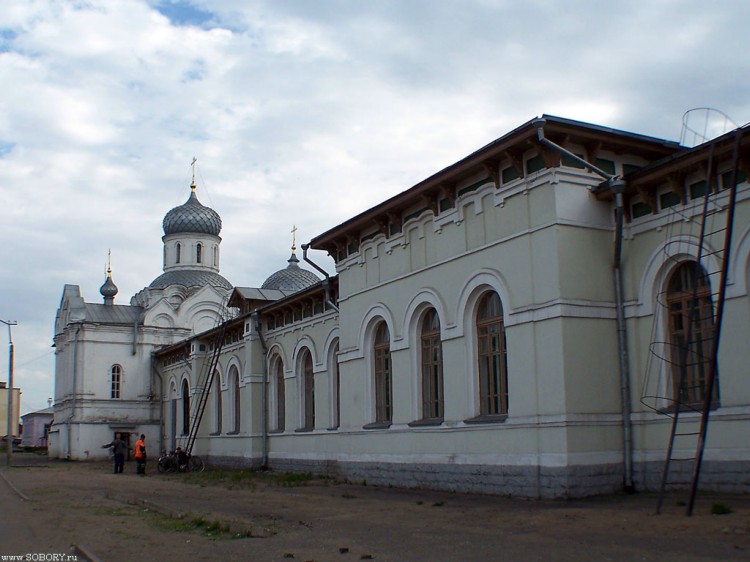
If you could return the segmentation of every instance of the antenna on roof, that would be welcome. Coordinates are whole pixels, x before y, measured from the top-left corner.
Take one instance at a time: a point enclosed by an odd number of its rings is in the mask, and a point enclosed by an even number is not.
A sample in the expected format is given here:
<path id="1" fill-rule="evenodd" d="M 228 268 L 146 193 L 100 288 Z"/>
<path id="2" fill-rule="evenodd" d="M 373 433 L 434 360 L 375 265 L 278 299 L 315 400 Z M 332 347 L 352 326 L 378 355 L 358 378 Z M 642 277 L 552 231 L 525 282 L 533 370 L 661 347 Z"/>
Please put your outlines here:
<path id="1" fill-rule="evenodd" d="M 680 144 L 691 147 L 701 144 L 739 127 L 731 118 L 721 111 L 717 109 L 706 107 L 700 107 L 691 109 L 685 112 L 682 118 L 682 128 L 680 138 Z"/>

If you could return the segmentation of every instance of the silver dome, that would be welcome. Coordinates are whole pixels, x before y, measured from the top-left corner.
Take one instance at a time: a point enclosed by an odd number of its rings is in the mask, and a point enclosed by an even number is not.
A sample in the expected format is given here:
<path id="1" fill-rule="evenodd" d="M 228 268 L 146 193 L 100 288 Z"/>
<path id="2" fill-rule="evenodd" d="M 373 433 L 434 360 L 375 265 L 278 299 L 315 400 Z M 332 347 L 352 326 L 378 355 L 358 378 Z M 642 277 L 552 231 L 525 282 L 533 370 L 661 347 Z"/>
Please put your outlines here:
<path id="1" fill-rule="evenodd" d="M 299 260 L 293 252 L 287 265 L 287 267 L 274 273 L 268 277 L 261 287 L 261 289 L 274 289 L 295 292 L 306 288 L 320 282 L 320 278 L 314 273 L 299 267 Z"/>
<path id="2" fill-rule="evenodd" d="M 221 230 L 222 223 L 220 217 L 217 212 L 210 208 L 203 205 L 199 202 L 194 189 L 194 185 L 190 196 L 186 203 L 170 210 L 165 216 L 163 222 L 163 228 L 165 235 L 180 233 L 193 233 L 206 234 L 218 236 Z"/>

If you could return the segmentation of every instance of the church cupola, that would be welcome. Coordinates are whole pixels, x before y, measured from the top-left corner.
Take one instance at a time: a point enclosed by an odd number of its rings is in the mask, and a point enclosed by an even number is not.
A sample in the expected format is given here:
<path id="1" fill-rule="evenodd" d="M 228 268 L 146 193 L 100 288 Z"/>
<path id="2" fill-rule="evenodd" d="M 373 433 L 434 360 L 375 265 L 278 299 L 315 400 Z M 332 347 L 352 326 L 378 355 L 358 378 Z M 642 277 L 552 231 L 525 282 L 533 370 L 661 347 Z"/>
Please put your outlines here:
<path id="1" fill-rule="evenodd" d="M 100 287 L 100 293 L 104 298 L 104 305 L 114 305 L 114 298 L 119 291 L 118 287 L 114 283 L 112 279 L 111 260 L 112 258 L 108 259 L 108 264 L 105 283 Z"/>
<path id="2" fill-rule="evenodd" d="M 292 230 L 293 237 L 291 258 L 289 258 L 287 267 L 274 273 L 265 280 L 261 287 L 263 289 L 274 289 L 295 292 L 313 285 L 320 282 L 320 278 L 315 274 L 305 269 L 299 267 L 299 260 L 296 255 L 296 225 Z"/>
<path id="3" fill-rule="evenodd" d="M 196 159 L 192 159 L 193 172 L 189 198 L 185 203 L 168 211 L 163 220 L 163 274 L 153 281 L 149 287 L 159 289 L 174 285 L 189 287 L 208 285 L 231 290 L 231 284 L 220 275 L 220 234 L 222 223 L 220 216 L 216 211 L 200 203 L 196 194 L 195 171 Z"/>

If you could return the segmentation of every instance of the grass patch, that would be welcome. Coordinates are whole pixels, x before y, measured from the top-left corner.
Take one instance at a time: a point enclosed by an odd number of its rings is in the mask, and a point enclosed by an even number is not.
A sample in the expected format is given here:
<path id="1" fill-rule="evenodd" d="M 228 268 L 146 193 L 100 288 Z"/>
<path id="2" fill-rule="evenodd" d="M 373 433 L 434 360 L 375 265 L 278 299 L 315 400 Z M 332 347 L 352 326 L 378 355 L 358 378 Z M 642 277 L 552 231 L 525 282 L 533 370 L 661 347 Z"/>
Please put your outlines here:
<path id="1" fill-rule="evenodd" d="M 240 489 L 255 490 L 260 484 L 275 486 L 288 487 L 307 486 L 310 482 L 319 480 L 327 484 L 337 482 L 330 476 L 316 476 L 309 472 L 282 472 L 260 471 L 249 468 L 242 469 L 213 469 L 200 472 L 191 472 L 167 475 L 167 478 L 203 487 L 210 486 L 220 486 L 230 489 Z"/>
<path id="2" fill-rule="evenodd" d="M 314 478 L 311 472 L 298 473 L 290 472 L 288 473 L 271 473 L 270 475 L 272 483 L 279 486 L 289 487 L 306 486 Z"/>
<path id="3" fill-rule="evenodd" d="M 251 531 L 234 529 L 230 523 L 222 520 L 211 520 L 192 514 L 177 516 L 171 516 L 159 513 L 149 509 L 144 509 L 140 513 L 160 529 L 171 532 L 190 533 L 194 533 L 215 539 L 233 539 L 248 538 L 252 536 Z"/>
<path id="4" fill-rule="evenodd" d="M 731 507 L 727 504 L 723 502 L 714 502 L 711 507 L 711 513 L 715 515 L 723 515 L 732 513 Z"/>

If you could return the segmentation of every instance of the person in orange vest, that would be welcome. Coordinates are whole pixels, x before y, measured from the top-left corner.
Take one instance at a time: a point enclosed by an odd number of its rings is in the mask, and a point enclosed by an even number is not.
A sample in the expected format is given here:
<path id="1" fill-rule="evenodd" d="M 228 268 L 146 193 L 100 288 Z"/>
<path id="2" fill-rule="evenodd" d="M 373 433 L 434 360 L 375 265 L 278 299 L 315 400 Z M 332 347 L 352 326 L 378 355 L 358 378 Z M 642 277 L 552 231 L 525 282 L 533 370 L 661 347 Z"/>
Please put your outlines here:
<path id="1" fill-rule="evenodd" d="M 137 474 L 145 476 L 146 474 L 146 460 L 147 458 L 145 440 L 145 435 L 141 433 L 140 439 L 136 441 L 135 446 L 135 452 L 134 454 L 136 461 Z"/>

